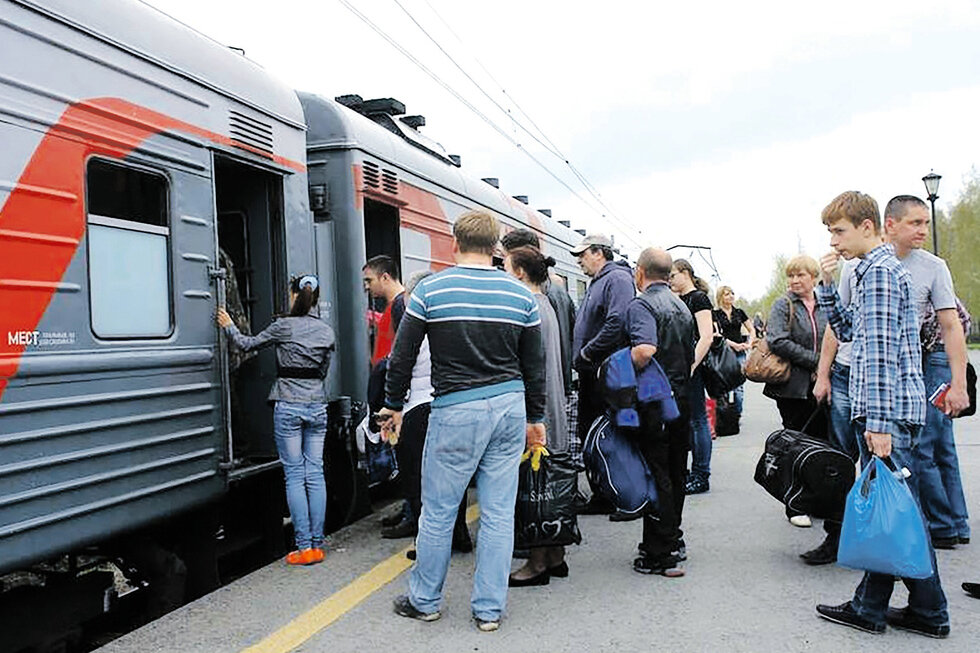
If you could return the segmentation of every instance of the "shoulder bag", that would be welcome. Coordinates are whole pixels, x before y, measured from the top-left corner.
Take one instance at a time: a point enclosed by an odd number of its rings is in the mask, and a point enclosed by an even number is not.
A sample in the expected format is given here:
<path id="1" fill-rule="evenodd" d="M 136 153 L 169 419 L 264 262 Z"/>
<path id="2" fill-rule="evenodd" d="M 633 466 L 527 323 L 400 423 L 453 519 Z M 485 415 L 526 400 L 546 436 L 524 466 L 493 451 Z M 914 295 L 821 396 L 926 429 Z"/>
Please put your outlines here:
<path id="1" fill-rule="evenodd" d="M 748 380 L 760 383 L 770 383 L 779 384 L 787 382 L 790 378 L 791 372 L 791 363 L 772 352 L 769 347 L 767 340 L 763 337 L 755 340 L 745 365 L 745 376 Z M 795 309 L 792 300 L 788 300 L 789 315 L 787 331 L 791 331 Z"/>

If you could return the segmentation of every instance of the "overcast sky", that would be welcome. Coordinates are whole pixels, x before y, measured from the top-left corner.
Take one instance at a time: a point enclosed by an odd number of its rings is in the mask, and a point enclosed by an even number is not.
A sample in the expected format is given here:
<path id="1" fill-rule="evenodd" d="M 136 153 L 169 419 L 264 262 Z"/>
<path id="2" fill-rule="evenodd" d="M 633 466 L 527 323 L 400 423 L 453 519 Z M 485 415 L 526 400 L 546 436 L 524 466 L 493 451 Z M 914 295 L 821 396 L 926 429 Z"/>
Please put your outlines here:
<path id="1" fill-rule="evenodd" d="M 827 235 L 819 220 L 820 209 L 841 190 L 856 189 L 871 193 L 882 205 L 899 192 L 925 196 L 921 178 L 932 168 L 943 175 L 938 208 L 954 200 L 980 155 L 980 3 L 963 0 L 798 3 L 792 2 L 556 2 L 541 0 L 349 0 L 351 4 L 592 203 L 584 204 L 336 0 L 148 0 L 153 5 L 224 44 L 244 48 L 248 57 L 296 88 L 330 97 L 353 92 L 364 97 L 395 97 L 428 120 L 423 132 L 463 158 L 463 170 L 476 177 L 498 176 L 505 193 L 529 195 L 534 208 L 552 208 L 557 219 L 570 219 L 575 227 L 611 232 L 634 253 L 640 245 L 710 245 L 722 281 L 749 299 L 764 292 L 775 254 L 803 251 L 817 257 L 827 249 Z M 399 4 L 494 98 L 533 130 L 511 101 L 515 101 L 596 189 L 617 219 L 606 217 L 571 171 L 498 110 L 416 26 Z M 691 259 L 699 275 L 710 277 L 709 267 L 696 256 Z"/>

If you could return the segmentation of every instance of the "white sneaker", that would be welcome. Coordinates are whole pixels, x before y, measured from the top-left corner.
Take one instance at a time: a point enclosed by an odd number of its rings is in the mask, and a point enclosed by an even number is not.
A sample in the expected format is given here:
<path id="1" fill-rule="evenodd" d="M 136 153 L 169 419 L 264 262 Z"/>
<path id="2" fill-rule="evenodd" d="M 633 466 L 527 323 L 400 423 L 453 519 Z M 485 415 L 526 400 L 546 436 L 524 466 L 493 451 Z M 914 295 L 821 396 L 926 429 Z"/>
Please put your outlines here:
<path id="1" fill-rule="evenodd" d="M 789 518 L 791 524 L 797 527 L 804 528 L 808 528 L 812 526 L 811 518 L 807 515 L 796 515 Z"/>

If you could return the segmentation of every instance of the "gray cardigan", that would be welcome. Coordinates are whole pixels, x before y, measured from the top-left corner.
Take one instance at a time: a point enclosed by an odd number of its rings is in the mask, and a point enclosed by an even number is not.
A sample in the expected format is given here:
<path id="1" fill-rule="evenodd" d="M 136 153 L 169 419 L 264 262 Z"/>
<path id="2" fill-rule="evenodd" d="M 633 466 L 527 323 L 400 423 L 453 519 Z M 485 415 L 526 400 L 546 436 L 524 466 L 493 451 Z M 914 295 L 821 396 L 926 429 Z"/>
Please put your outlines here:
<path id="1" fill-rule="evenodd" d="M 792 293 L 788 293 L 773 304 L 768 322 L 766 339 L 771 351 L 791 363 L 791 375 L 789 380 L 782 384 L 767 383 L 763 393 L 770 398 L 793 398 L 804 399 L 808 397 L 813 385 L 812 379 L 817 367 L 821 342 L 828 321 L 822 311 L 815 306 L 813 320 L 816 326 L 816 333 L 805 305 L 799 297 Z M 789 308 L 791 304 L 794 312 L 791 327 L 789 323 Z"/>

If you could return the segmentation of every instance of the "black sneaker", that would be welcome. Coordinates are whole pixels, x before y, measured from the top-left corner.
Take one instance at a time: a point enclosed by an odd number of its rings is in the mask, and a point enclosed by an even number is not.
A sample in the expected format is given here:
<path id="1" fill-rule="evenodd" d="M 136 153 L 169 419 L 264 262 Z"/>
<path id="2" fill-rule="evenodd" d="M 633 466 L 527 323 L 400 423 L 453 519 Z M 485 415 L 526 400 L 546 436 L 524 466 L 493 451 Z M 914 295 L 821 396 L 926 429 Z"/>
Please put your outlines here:
<path id="1" fill-rule="evenodd" d="M 934 537 L 931 538 L 934 549 L 949 550 L 955 550 L 956 546 L 959 542 L 960 538 L 958 536 L 948 537 Z"/>
<path id="2" fill-rule="evenodd" d="M 958 540 L 958 544 L 963 545 L 968 545 L 970 542 L 970 537 L 968 536 L 959 536 Z"/>
<path id="3" fill-rule="evenodd" d="M 685 494 L 690 495 L 699 494 L 708 492 L 710 488 L 708 479 L 692 475 L 692 476 L 685 486 Z"/>
<path id="4" fill-rule="evenodd" d="M 838 606 L 833 606 L 820 604 L 816 606 L 816 610 L 819 616 L 831 622 L 851 627 L 872 634 L 883 634 L 885 631 L 885 624 L 877 624 L 858 615 L 851 606 L 850 601 Z"/>
<path id="5" fill-rule="evenodd" d="M 400 616 L 426 622 L 431 622 L 437 620 L 441 617 L 441 611 L 437 611 L 429 613 L 424 613 L 415 608 L 411 603 L 407 595 L 400 595 L 394 601 L 394 612 Z"/>
<path id="6" fill-rule="evenodd" d="M 828 564 L 836 562 L 839 543 L 839 538 L 828 535 L 820 545 L 814 549 L 800 555 L 800 556 L 806 564 L 815 566 Z"/>
<path id="7" fill-rule="evenodd" d="M 409 537 L 414 537 L 418 531 L 418 525 L 417 521 L 411 519 L 406 516 L 399 522 L 392 526 L 382 528 L 381 533 L 381 537 L 385 539 L 399 539 Z"/>
<path id="8" fill-rule="evenodd" d="M 980 583 L 963 582 L 961 587 L 967 594 L 974 598 L 980 599 Z"/>
<path id="9" fill-rule="evenodd" d="M 685 575 L 685 570 L 679 566 L 679 559 L 675 556 L 671 554 L 660 558 L 653 558 L 646 556 L 641 556 L 636 558 L 633 563 L 633 568 L 636 572 L 647 575 L 659 575 L 670 578 L 681 577 Z"/>
<path id="10" fill-rule="evenodd" d="M 401 506 L 396 510 L 381 519 L 381 527 L 389 527 L 394 526 L 403 520 L 407 514 L 406 503 L 402 502 Z"/>
<path id="11" fill-rule="evenodd" d="M 610 522 L 628 522 L 640 519 L 644 516 L 643 512 L 639 512 L 631 513 L 623 512 L 617 509 L 611 514 L 610 514 L 608 518 Z"/>
<path id="12" fill-rule="evenodd" d="M 886 613 L 886 620 L 889 625 L 895 628 L 919 634 L 938 639 L 943 639 L 949 636 L 950 630 L 949 624 L 939 625 L 933 625 L 922 621 L 906 607 L 901 609 L 889 608 Z"/>

